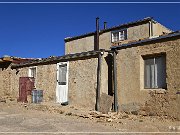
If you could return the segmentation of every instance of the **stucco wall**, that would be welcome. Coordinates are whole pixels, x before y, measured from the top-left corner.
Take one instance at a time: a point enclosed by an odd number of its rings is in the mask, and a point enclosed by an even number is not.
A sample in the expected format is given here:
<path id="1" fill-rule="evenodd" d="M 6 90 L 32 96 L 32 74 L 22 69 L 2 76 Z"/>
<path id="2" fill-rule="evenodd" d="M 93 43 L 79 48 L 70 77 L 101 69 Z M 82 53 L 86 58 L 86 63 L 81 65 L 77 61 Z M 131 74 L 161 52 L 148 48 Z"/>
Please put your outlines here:
<path id="1" fill-rule="evenodd" d="M 145 38 L 149 37 L 149 23 L 145 23 L 147 24 L 138 25 L 138 26 L 129 27 L 127 30 L 127 39 L 130 40 L 136 40 Z"/>
<path id="2" fill-rule="evenodd" d="M 135 47 L 119 50 L 119 52 L 117 56 L 117 74 L 118 84 L 117 82 L 118 90 L 118 100 L 120 107 L 120 109 L 128 110 L 136 110 L 140 109 L 140 106 L 145 104 L 146 103 L 151 111 L 157 114 L 162 113 L 160 114 L 167 113 L 173 115 L 173 117 L 178 115 L 177 114 L 180 110 L 178 103 L 180 99 L 178 97 L 179 95 L 175 93 L 180 90 L 180 81 L 179 83 L 180 77 L 180 60 L 179 62 L 180 56 L 180 39 L 175 40 L 159 42 L 160 43 L 152 43 L 147 45 Z M 142 74 L 143 70 L 143 64 L 142 55 L 158 54 L 164 52 L 162 53 L 166 53 L 166 72 L 167 76 L 166 80 L 167 84 L 167 90 L 161 90 L 160 92 L 155 90 L 145 90 L 142 85 L 143 83 L 143 78 Z"/>
<path id="3" fill-rule="evenodd" d="M 164 26 L 159 23 L 153 23 L 153 36 L 158 36 L 163 34 L 164 33 L 168 33 L 172 32 L 172 31 L 168 29 Z"/>
<path id="4" fill-rule="evenodd" d="M 89 59 L 72 61 L 69 62 L 69 75 L 68 90 L 69 94 L 68 95 L 70 104 L 73 104 L 78 106 L 94 108 L 95 106 L 96 96 L 97 78 L 97 58 L 93 58 Z"/>
<path id="5" fill-rule="evenodd" d="M 36 80 L 36 89 L 43 90 L 43 95 L 44 93 L 43 97 L 44 101 L 55 101 L 56 99 L 56 85 L 57 81 L 56 76 L 57 72 L 56 68 L 56 64 L 52 64 L 48 65 L 41 65 L 37 66 L 37 76 L 35 82 Z"/>
<path id="6" fill-rule="evenodd" d="M 70 104 L 77 106 L 80 106 L 86 108 L 95 109 L 96 99 L 97 79 L 97 78 L 98 58 L 89 58 L 87 59 L 71 61 L 69 63 L 69 71 L 68 94 L 69 92 L 68 96 Z M 108 66 L 107 61 L 106 63 L 108 53 L 104 53 L 106 54 L 103 54 L 101 60 L 101 64 L 100 87 L 100 96 L 101 100 L 106 100 L 111 101 L 103 98 L 108 97 L 109 99 L 108 94 Z M 103 111 L 104 109 L 108 108 L 109 109 L 111 107 L 111 102 L 107 103 L 108 102 L 103 102 L 99 101 L 101 102 L 100 105 Z M 107 107 L 109 103 L 110 105 L 110 107 L 109 108 Z"/>
<path id="7" fill-rule="evenodd" d="M 111 32 L 105 32 L 107 33 L 102 33 L 99 38 L 99 47 L 100 49 L 104 49 L 109 50 L 111 46 Z"/>
<path id="8" fill-rule="evenodd" d="M 87 37 L 75 40 L 68 42 L 65 43 L 65 54 L 69 54 L 76 53 L 84 52 L 94 50 L 94 36 L 90 36 L 88 37 Z"/>
<path id="9" fill-rule="evenodd" d="M 65 43 L 65 54 L 76 53 L 84 52 L 89 51 L 95 50 L 94 49 L 94 37 L 96 36 L 90 36 L 86 37 L 70 41 Z M 147 24 L 144 24 L 127 28 L 127 32 L 128 36 L 127 41 L 121 41 L 121 43 L 124 43 L 131 40 L 136 40 L 145 38 L 149 37 L 149 23 L 145 23 Z M 101 33 L 99 37 L 99 47 L 100 49 L 104 49 L 109 50 L 111 46 L 111 31 L 109 32 Z"/>

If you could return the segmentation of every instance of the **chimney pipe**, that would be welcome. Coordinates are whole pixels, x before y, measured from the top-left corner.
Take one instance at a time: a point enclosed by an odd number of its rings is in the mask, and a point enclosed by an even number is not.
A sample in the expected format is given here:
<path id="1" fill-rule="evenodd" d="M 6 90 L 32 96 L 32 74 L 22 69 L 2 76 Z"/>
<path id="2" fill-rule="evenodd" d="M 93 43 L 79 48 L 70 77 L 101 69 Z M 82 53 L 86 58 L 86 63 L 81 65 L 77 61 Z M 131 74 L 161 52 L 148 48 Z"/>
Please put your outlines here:
<path id="1" fill-rule="evenodd" d="M 104 22 L 104 29 L 108 28 L 107 27 L 107 22 Z"/>
<path id="2" fill-rule="evenodd" d="M 99 17 L 97 17 L 96 20 L 96 44 L 95 42 L 96 45 L 95 50 L 99 50 Z"/>

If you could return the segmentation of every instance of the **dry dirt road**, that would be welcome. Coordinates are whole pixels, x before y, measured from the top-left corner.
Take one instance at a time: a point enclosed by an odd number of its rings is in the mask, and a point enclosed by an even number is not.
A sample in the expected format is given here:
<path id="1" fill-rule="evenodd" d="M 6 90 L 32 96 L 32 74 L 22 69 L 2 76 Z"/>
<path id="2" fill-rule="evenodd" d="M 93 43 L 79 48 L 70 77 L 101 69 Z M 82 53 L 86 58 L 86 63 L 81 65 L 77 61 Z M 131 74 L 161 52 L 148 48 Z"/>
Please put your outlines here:
<path id="1" fill-rule="evenodd" d="M 28 109 L 18 104 L 14 104 L 0 103 L 0 134 L 15 134 L 19 135 L 30 134 L 45 134 L 49 135 L 54 134 L 94 134 L 92 135 L 99 134 L 103 134 L 101 135 L 108 134 L 161 134 L 180 134 L 179 122 L 172 122 L 168 120 L 166 121 L 161 121 L 154 119 L 155 120 L 150 120 L 146 118 L 144 119 L 132 119 L 132 117 L 125 118 L 121 119 L 117 119 L 117 121 L 103 122 L 97 119 L 92 120 L 81 117 L 69 115 L 65 115 L 68 113 L 54 113 L 47 111 Z M 177 128 L 174 131 L 173 127 Z"/>

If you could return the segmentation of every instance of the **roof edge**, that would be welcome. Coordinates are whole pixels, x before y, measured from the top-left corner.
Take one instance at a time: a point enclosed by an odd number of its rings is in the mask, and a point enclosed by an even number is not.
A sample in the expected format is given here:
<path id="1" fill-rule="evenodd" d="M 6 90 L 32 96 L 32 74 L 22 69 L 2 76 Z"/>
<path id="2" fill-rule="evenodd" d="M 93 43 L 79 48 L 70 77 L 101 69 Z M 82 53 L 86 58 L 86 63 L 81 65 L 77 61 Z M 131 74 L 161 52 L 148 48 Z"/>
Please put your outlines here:
<path id="1" fill-rule="evenodd" d="M 96 51 L 93 50 L 93 51 L 84 52 L 72 54 L 69 54 L 61 56 L 46 58 L 45 58 L 41 60 L 31 61 L 18 64 L 14 64 L 10 67 L 13 69 L 21 68 L 26 67 L 41 65 L 45 65 L 52 64 L 60 62 L 70 61 L 76 59 L 84 58 L 88 57 L 92 57 L 102 53 L 103 52 L 107 51 L 103 49 L 102 50 Z"/>
<path id="2" fill-rule="evenodd" d="M 177 31 L 170 33 L 166 35 L 160 36 L 155 38 L 151 38 L 150 40 L 150 38 L 143 40 L 129 43 L 116 46 L 111 47 L 111 50 L 116 49 L 122 49 L 133 46 L 139 44 L 150 42 L 159 40 L 163 40 L 163 39 L 175 37 L 180 36 L 180 30 L 178 31 Z"/>

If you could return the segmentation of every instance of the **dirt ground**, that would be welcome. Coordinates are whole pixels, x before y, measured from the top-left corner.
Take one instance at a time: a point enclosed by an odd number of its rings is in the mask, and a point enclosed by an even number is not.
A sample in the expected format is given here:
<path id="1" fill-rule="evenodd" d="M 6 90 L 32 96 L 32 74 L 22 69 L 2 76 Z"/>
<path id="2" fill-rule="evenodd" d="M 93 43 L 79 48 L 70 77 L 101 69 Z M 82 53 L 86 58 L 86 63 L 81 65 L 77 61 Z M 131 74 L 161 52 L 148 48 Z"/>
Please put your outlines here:
<path id="1" fill-rule="evenodd" d="M 150 116 L 140 116 L 122 113 L 117 113 L 111 112 L 113 113 L 104 114 L 91 110 L 86 109 L 68 105 L 69 106 L 62 106 L 58 104 L 53 103 L 31 104 L 26 104 L 18 103 L 15 101 L 3 102 L 3 100 L 0 104 L 0 134 L 44 134 L 94 134 L 153 134 L 180 134 L 180 121 L 171 120 L 164 117 Z"/>

